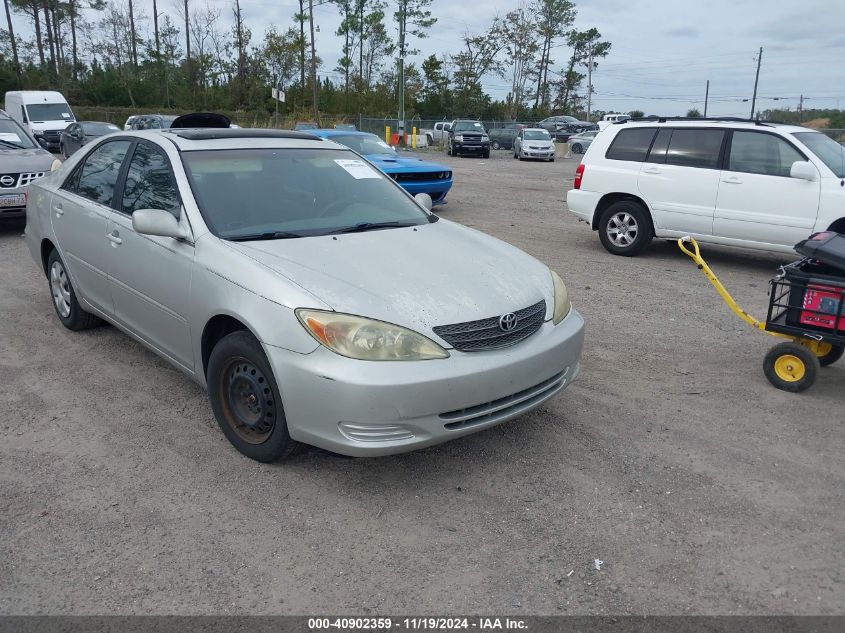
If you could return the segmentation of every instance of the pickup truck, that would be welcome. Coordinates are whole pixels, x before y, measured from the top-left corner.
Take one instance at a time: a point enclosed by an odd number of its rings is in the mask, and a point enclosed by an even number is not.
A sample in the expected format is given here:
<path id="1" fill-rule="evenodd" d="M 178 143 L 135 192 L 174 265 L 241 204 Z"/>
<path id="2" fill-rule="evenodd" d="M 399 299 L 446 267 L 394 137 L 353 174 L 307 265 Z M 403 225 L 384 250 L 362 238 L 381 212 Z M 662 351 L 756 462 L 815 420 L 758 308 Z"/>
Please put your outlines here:
<path id="1" fill-rule="evenodd" d="M 492 150 L 502 149 L 512 149 L 514 140 L 519 131 L 528 126 L 521 123 L 511 123 L 499 128 L 494 128 L 489 130 L 489 134 Z"/>
<path id="2" fill-rule="evenodd" d="M 448 138 L 449 132 L 451 128 L 451 122 L 441 121 L 443 122 L 436 122 L 433 128 L 427 129 L 420 129 L 418 134 L 426 137 L 427 143 L 430 146 L 444 144 Z"/>

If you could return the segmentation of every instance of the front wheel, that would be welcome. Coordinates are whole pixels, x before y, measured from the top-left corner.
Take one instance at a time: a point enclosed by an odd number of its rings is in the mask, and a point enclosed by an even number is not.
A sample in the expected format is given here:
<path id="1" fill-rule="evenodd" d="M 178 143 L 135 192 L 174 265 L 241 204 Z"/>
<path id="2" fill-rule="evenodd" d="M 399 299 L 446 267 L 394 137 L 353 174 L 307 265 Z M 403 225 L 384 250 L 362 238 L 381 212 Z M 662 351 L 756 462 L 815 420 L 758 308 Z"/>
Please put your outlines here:
<path id="1" fill-rule="evenodd" d="M 258 340 L 249 331 L 241 330 L 227 335 L 219 341 L 212 351 L 208 363 L 207 381 L 210 404 L 220 427 L 227 439 L 244 455 L 260 462 L 272 462 L 287 456 L 296 450 L 299 444 L 290 438 L 279 391 L 270 365 Z"/>
<path id="2" fill-rule="evenodd" d="M 781 390 L 797 393 L 805 390 L 814 384 L 820 365 L 818 357 L 808 348 L 800 344 L 792 342 L 786 342 L 774 346 L 766 355 L 764 361 L 764 372 L 766 377 L 772 385 Z"/>
<path id="3" fill-rule="evenodd" d="M 500 143 L 497 141 L 493 141 L 492 145 L 492 149 L 495 150 L 499 150 L 501 147 Z"/>
<path id="4" fill-rule="evenodd" d="M 635 201 L 623 200 L 610 205 L 601 216 L 598 227 L 600 240 L 603 246 L 612 254 L 624 256 L 633 256 L 642 252 L 649 244 L 653 236 L 653 232 L 645 208 Z"/>
<path id="5" fill-rule="evenodd" d="M 64 264 L 57 250 L 53 249 L 48 257 L 47 270 L 54 308 L 61 323 L 70 330 L 77 331 L 91 328 L 102 322 L 98 317 L 82 309 L 77 300 L 76 293 Z"/>
<path id="6" fill-rule="evenodd" d="M 482 157 L 486 159 L 489 159 L 490 155 L 490 151 L 488 150 L 482 154 Z"/>

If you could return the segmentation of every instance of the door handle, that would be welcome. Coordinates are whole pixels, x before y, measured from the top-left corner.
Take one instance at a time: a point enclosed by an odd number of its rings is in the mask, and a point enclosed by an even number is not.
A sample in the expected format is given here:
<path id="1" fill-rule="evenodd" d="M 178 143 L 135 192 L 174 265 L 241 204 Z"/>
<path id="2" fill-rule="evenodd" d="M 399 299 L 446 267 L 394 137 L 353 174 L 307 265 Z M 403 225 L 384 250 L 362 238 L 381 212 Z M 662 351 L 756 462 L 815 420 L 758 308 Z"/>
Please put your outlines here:
<path id="1" fill-rule="evenodd" d="M 723 177 L 722 182 L 730 184 L 741 184 L 742 180 L 739 178 L 735 176 L 730 176 L 725 178 L 724 179 Z"/>
<path id="2" fill-rule="evenodd" d="M 646 167 L 642 169 L 644 173 L 653 174 L 660 174 L 661 172 L 660 168 L 654 167 Z"/>
<path id="3" fill-rule="evenodd" d="M 56 214 L 57 217 L 63 216 L 64 212 L 62 206 L 60 203 L 53 205 L 53 209 Z"/>
<path id="4" fill-rule="evenodd" d="M 115 230 L 111 233 L 107 234 L 107 238 L 115 245 L 118 245 L 122 244 L 122 240 L 119 236 L 119 231 Z"/>

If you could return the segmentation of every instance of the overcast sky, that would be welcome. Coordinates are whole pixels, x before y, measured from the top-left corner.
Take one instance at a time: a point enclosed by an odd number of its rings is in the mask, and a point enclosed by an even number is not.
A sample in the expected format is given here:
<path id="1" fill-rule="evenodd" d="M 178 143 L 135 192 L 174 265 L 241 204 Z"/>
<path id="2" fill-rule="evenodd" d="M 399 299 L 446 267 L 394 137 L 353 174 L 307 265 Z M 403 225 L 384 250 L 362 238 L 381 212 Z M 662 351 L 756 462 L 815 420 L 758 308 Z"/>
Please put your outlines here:
<path id="1" fill-rule="evenodd" d="M 782 106 L 797 109 L 799 95 L 805 95 L 805 107 L 845 108 L 845 0 L 578 0 L 577 29 L 596 27 L 613 46 L 608 57 L 600 62 L 594 74 L 594 109 L 621 111 L 642 110 L 649 114 L 683 114 L 693 106 L 703 111 L 706 80 L 710 80 L 709 114 L 748 116 L 753 87 L 758 47 L 764 47 L 758 92 L 758 109 Z M 459 51 L 462 34 L 484 32 L 495 14 L 502 16 L 520 4 L 520 0 L 434 0 L 431 9 L 438 19 L 426 39 L 411 42 L 422 53 L 409 61 L 420 62 L 425 56 Z M 298 8 L 297 0 L 241 0 L 243 14 L 257 44 L 269 23 L 284 28 L 293 24 L 292 16 Z M 333 70 L 340 55 L 341 40 L 334 35 L 340 21 L 336 6 L 326 3 L 315 7 L 317 54 L 325 61 L 321 75 L 340 78 Z M 483 88 L 495 98 L 504 98 L 508 91 L 508 79 L 484 77 Z M 221 20 L 230 27 L 232 1 L 208 0 L 208 4 L 221 10 Z M 560 70 L 569 55 L 565 45 L 556 49 L 554 70 Z M 172 0 L 159 0 L 159 12 L 168 12 L 178 22 Z M 135 0 L 135 6 L 148 16 L 152 16 L 152 0 Z M 18 15 L 15 23 L 25 30 L 27 22 Z M 201 0 L 190 0 L 193 6 Z"/>

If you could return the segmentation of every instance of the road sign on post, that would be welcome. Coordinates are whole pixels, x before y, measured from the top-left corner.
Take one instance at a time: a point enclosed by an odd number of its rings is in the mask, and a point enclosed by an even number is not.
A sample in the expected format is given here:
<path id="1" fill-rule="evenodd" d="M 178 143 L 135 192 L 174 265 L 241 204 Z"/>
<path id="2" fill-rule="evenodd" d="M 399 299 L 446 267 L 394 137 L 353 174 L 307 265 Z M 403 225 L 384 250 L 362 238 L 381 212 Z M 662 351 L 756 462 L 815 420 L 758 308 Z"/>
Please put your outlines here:
<path id="1" fill-rule="evenodd" d="M 272 90 L 272 98 L 276 100 L 281 102 L 285 102 L 285 92 L 277 88 L 273 87 Z"/>

